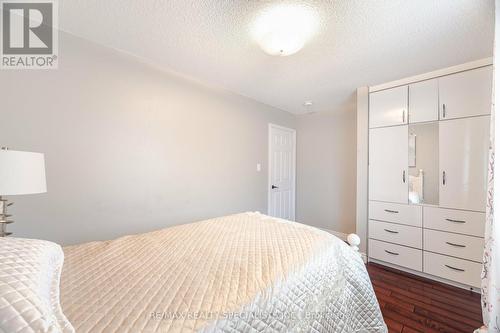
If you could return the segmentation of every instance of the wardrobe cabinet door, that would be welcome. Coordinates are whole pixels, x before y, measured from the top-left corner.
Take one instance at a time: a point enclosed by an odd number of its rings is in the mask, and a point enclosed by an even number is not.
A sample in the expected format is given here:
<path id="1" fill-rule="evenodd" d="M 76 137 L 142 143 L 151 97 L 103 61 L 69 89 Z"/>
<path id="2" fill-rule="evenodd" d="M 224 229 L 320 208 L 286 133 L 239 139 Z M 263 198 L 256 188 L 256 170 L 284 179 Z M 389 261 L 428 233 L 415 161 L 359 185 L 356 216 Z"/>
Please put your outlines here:
<path id="1" fill-rule="evenodd" d="M 409 114 L 409 123 L 414 123 L 432 121 L 438 120 L 439 107 L 438 94 L 438 79 L 433 79 L 431 80 L 423 81 L 409 85 L 409 106 L 408 110 Z"/>
<path id="2" fill-rule="evenodd" d="M 408 125 L 403 126 L 399 126 L 371 129 L 369 135 L 369 199 L 374 200 L 401 203 L 408 203 Z"/>
<path id="3" fill-rule="evenodd" d="M 408 86 L 402 86 L 372 93 L 369 96 L 369 127 L 371 128 L 389 126 L 407 124 L 408 120 Z"/>
<path id="4" fill-rule="evenodd" d="M 485 211 L 486 202 L 487 170 L 489 139 L 489 116 L 476 117 L 443 121 L 439 122 L 439 150 L 440 180 L 439 203 L 441 207 L 478 211 Z"/>
<path id="5" fill-rule="evenodd" d="M 488 66 L 480 68 L 446 76 L 439 78 L 440 119 L 447 119 L 460 118 L 464 117 L 490 114 L 491 110 L 492 90 L 492 66 Z"/>

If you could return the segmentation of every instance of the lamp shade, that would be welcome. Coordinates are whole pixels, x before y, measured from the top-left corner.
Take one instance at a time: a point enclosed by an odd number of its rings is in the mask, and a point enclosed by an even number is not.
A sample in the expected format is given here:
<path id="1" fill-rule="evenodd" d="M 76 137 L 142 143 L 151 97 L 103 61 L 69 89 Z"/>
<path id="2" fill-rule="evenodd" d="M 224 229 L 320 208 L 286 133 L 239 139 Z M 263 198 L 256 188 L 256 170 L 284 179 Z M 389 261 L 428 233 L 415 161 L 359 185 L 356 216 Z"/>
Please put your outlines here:
<path id="1" fill-rule="evenodd" d="M 46 192 L 46 187 L 45 166 L 44 155 L 40 153 L 25 152 L 6 150 L 0 150 L 0 195 L 12 195 L 29 194 L 42 193 Z"/>

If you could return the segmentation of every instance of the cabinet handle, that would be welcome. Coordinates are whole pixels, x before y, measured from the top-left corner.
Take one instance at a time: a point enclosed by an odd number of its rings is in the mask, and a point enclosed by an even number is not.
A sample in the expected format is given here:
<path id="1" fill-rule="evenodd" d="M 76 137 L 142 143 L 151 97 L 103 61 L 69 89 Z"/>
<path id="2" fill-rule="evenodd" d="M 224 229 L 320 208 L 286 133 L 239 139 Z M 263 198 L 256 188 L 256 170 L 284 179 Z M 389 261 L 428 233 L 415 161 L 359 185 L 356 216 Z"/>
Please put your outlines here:
<path id="1" fill-rule="evenodd" d="M 466 246 L 467 245 L 455 244 L 457 243 L 446 242 L 446 244 L 456 247 L 465 248 Z"/>
<path id="2" fill-rule="evenodd" d="M 445 220 L 450 222 L 459 223 L 466 223 L 466 221 L 460 220 L 458 220 L 446 218 Z"/>
<path id="3" fill-rule="evenodd" d="M 387 229 L 384 229 L 385 231 L 389 233 L 398 234 L 399 232 Z"/>
<path id="4" fill-rule="evenodd" d="M 384 209 L 385 212 L 392 213 L 399 213 L 399 211 L 392 210 Z"/>
<path id="5" fill-rule="evenodd" d="M 406 172 L 407 171 L 403 170 L 403 178 L 402 176 L 403 183 L 406 183 Z"/>
<path id="6" fill-rule="evenodd" d="M 458 268 L 451 266 L 445 264 L 444 266 L 446 266 L 448 268 L 456 271 L 465 272 L 465 270 L 463 269 Z"/>
<path id="7" fill-rule="evenodd" d="M 446 105 L 444 104 L 442 104 L 442 114 L 443 120 L 446 116 Z"/>
<path id="8" fill-rule="evenodd" d="M 393 255 L 399 255 L 399 253 L 393 252 L 386 250 L 384 251 L 387 253 Z"/>
<path id="9" fill-rule="evenodd" d="M 446 185 L 446 173 L 444 170 L 442 173 L 442 184 L 445 185 Z"/>
<path id="10" fill-rule="evenodd" d="M 405 118 L 406 111 L 404 109 L 402 112 L 402 122 L 405 123 L 406 116 Z"/>

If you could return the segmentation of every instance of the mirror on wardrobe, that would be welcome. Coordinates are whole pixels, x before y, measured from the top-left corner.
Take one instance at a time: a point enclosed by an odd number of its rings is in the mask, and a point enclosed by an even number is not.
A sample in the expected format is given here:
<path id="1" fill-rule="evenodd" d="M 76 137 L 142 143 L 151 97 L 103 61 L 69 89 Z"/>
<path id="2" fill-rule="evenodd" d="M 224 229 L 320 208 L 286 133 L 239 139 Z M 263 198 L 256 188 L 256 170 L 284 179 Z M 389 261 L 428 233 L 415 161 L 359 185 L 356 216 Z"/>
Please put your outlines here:
<path id="1" fill-rule="evenodd" d="M 423 204 L 438 205 L 439 199 L 439 122 L 434 122 L 410 124 L 408 132 L 408 148 L 409 196 L 409 204 Z"/>

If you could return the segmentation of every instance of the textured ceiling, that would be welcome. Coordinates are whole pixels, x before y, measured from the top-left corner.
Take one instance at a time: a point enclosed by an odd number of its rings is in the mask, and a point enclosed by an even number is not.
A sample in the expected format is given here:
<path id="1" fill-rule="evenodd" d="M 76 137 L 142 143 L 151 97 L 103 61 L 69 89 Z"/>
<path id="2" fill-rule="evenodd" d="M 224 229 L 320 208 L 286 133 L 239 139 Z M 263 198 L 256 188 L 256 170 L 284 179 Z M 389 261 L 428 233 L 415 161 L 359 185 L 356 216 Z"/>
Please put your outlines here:
<path id="1" fill-rule="evenodd" d="M 306 100 L 314 101 L 311 111 L 333 111 L 345 103 L 357 87 L 380 83 L 493 55 L 494 0 L 381 0 L 287 1 L 293 3 L 307 3 L 318 11 L 321 19 L 319 31 L 300 52 L 288 57 L 273 57 L 264 53 L 251 38 L 250 27 L 259 11 L 279 1 L 231 0 L 67 0 L 59 2 L 60 29 L 110 47 L 131 53 L 167 70 L 174 71 L 299 115 L 308 111 L 302 104 Z"/>

